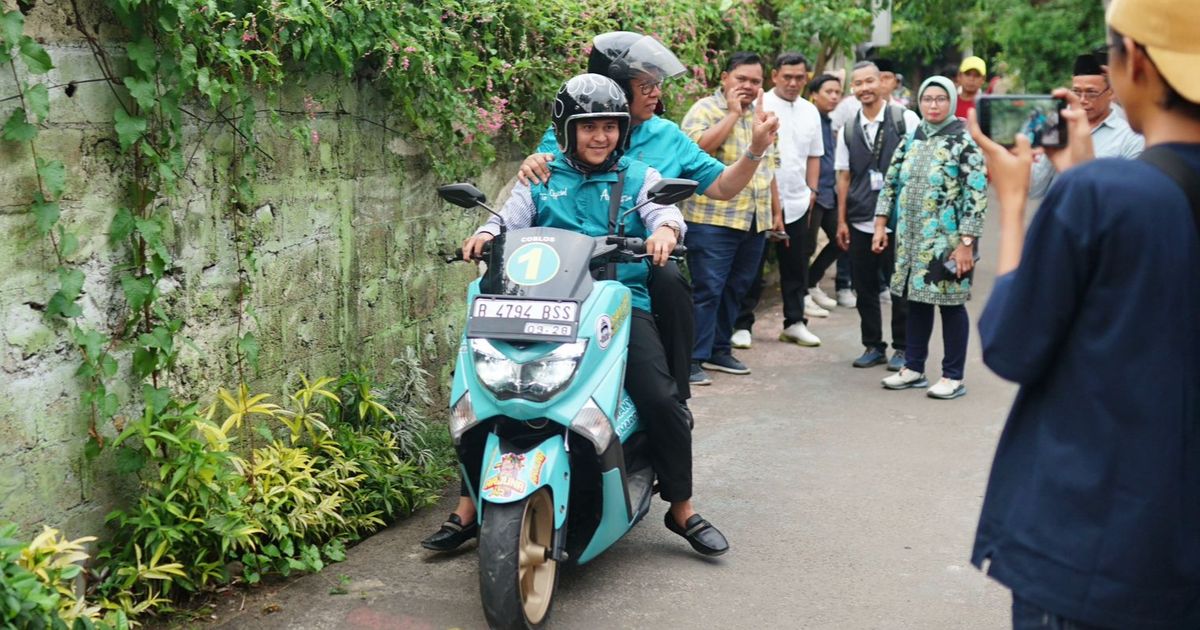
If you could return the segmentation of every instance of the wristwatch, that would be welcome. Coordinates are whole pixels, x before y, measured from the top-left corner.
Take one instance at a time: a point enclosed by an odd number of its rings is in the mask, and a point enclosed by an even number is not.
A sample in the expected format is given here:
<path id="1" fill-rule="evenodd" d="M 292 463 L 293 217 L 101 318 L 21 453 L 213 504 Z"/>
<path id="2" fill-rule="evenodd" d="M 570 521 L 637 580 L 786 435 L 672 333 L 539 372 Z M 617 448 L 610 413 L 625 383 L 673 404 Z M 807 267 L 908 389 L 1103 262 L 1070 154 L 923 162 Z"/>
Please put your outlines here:
<path id="1" fill-rule="evenodd" d="M 757 154 L 753 153 L 750 149 L 745 150 L 745 155 L 749 160 L 757 162 L 762 160 L 765 156 L 765 152 L 762 154 Z"/>
<path id="2" fill-rule="evenodd" d="M 974 237 L 970 236 L 962 236 L 960 240 L 962 244 L 968 247 L 972 247 L 974 243 Z"/>

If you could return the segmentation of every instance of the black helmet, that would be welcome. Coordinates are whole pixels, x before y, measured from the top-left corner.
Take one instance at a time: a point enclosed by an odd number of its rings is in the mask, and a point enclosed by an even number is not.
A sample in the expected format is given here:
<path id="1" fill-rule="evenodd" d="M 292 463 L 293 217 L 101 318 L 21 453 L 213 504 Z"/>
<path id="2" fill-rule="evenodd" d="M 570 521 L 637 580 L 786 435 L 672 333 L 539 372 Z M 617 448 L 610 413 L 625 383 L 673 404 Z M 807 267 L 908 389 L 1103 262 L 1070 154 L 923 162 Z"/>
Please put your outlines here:
<path id="1" fill-rule="evenodd" d="M 624 154 L 628 147 L 630 126 L 629 105 L 624 93 L 613 80 L 598 74 L 582 74 L 569 79 L 558 92 L 552 108 L 552 119 L 556 139 L 565 159 L 574 167 L 584 172 L 607 171 Z M 603 165 L 594 166 L 578 161 L 575 156 L 576 142 L 574 130 L 575 121 L 586 118 L 614 118 L 618 120 L 619 134 L 616 148 Z"/>
<path id="2" fill-rule="evenodd" d="M 596 36 L 593 40 L 593 46 L 588 63 L 588 72 L 606 76 L 616 81 L 626 93 L 627 97 L 632 99 L 631 82 L 638 75 L 647 74 L 658 80 L 680 76 L 685 73 L 685 66 L 661 43 L 652 37 L 625 31 L 613 31 Z"/>

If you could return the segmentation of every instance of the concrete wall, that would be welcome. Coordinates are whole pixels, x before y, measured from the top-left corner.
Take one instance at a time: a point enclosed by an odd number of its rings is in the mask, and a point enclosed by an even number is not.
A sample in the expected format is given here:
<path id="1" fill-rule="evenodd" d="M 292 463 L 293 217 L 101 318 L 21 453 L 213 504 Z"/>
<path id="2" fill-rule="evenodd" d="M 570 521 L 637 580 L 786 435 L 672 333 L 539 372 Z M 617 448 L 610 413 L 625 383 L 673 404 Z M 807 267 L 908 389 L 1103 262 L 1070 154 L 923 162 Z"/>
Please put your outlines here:
<path id="1" fill-rule="evenodd" d="M 475 272 L 464 265 L 445 265 L 432 254 L 455 246 L 482 218 L 438 202 L 433 189 L 439 183 L 404 132 L 406 126 L 368 86 L 325 84 L 290 87 L 283 95 L 284 108 L 302 112 L 304 95 L 315 94 L 328 111 L 344 110 L 388 128 L 350 116 L 320 116 L 314 123 L 320 143 L 301 141 L 263 120 L 258 126 L 262 147 L 272 158 L 260 157 L 256 206 L 239 220 L 251 228 L 258 262 L 248 302 L 256 317 L 242 320 L 262 344 L 261 369 L 251 386 L 276 393 L 299 374 L 335 375 L 348 368 L 365 367 L 379 379 L 387 379 L 392 358 L 414 350 L 436 376 L 444 374 L 458 338 L 465 285 Z M 72 537 L 99 532 L 104 514 L 129 493 L 130 481 L 111 472 L 110 452 L 85 462 L 87 416 L 81 411 L 77 351 L 62 326 L 46 322 L 40 310 L 56 288 L 54 255 L 47 241 L 38 237 L 26 208 L 35 186 L 29 147 L 0 141 L 0 436 L 0 520 L 13 520 L 30 529 L 41 524 L 66 527 Z M 236 385 L 232 350 L 236 342 L 238 269 L 229 176 L 235 141 L 229 128 L 190 120 L 185 155 L 194 153 L 179 196 L 159 203 L 174 227 L 168 243 L 176 264 L 160 286 L 170 313 L 186 322 L 182 333 L 197 347 L 184 349 L 170 383 L 178 394 L 211 398 L 217 387 Z M 39 157 L 63 160 L 69 173 L 62 222 L 80 237 L 80 252 L 70 261 L 88 274 L 82 304 L 86 324 L 108 332 L 121 328 L 126 315 L 115 268 L 129 261 L 128 253 L 110 248 L 106 235 L 112 216 L 121 204 L 128 173 L 113 132 L 114 95 L 105 82 L 81 83 L 71 98 L 61 88 L 51 90 L 51 118 L 36 142 Z M 101 77 L 94 58 L 71 25 L 68 3 L 38 3 L 28 17 L 27 30 L 45 44 L 58 69 L 39 79 L 53 85 Z M 112 385 L 127 405 L 122 413 L 136 412 L 138 385 L 129 377 L 127 352 L 119 349 L 123 369 Z M 487 193 L 497 192 L 516 167 L 510 160 L 489 168 L 477 181 Z M 0 73 L 0 99 L 16 93 L 10 72 Z M 0 102 L 0 119 L 6 119 L 15 101 Z M 307 123 L 300 115 L 284 121 L 287 126 Z M 101 34 L 110 31 L 97 11 Z M 192 110 L 212 116 L 201 103 Z"/>

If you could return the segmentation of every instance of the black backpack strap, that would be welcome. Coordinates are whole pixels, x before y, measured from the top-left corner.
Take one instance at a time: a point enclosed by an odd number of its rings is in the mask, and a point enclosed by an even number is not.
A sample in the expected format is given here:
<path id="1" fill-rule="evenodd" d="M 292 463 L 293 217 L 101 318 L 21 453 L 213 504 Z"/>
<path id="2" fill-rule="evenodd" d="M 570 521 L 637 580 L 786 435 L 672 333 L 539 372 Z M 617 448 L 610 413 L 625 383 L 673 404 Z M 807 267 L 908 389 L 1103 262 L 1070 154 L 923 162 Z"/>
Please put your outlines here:
<path id="1" fill-rule="evenodd" d="M 623 189 L 623 185 L 626 171 L 623 169 L 618 172 L 616 183 L 610 187 L 609 232 L 615 235 L 617 223 L 620 213 L 620 205 Z"/>
<path id="2" fill-rule="evenodd" d="M 1140 159 L 1153 165 L 1169 176 L 1183 191 L 1187 197 L 1192 210 L 1197 229 L 1200 230 L 1200 173 L 1187 166 L 1180 155 L 1168 147 L 1159 145 L 1145 150 L 1141 155 Z"/>
<path id="3" fill-rule="evenodd" d="M 618 170 L 617 180 L 614 185 L 610 187 L 609 230 L 610 234 L 617 234 L 617 223 L 620 217 L 620 208 L 626 169 Z M 605 278 L 609 280 L 616 280 L 616 264 L 610 262 L 607 266 Z"/>

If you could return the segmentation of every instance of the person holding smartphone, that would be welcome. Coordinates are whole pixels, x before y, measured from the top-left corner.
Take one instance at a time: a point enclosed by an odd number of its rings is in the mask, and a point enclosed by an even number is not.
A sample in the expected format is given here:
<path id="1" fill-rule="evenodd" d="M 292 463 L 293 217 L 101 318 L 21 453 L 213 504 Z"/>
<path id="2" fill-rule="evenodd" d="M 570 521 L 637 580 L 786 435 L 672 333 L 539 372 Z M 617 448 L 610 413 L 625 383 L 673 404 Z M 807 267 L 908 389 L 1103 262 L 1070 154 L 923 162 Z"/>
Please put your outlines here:
<path id="1" fill-rule="evenodd" d="M 995 285 L 978 324 L 984 364 L 1020 387 L 999 440 L 981 511 L 971 562 L 1012 591 L 1012 628 L 1200 629 L 1200 290 L 1200 46 L 1200 2 L 1173 0 L 1113 0 L 1108 11 L 1108 77 L 1134 131 L 1144 134 L 1147 149 L 1140 159 L 1093 158 L 1093 135 L 1082 97 L 1062 89 L 1054 94 L 1067 99 L 1068 143 L 1064 149 L 1045 148 L 1060 173 L 1032 220 L 1025 218 L 1033 152 L 1027 138 L 1018 136 L 1011 152 L 984 134 L 972 116 L 971 133 L 985 154 L 1000 211 Z"/>
<path id="2" fill-rule="evenodd" d="M 905 365 L 900 371 L 881 380 L 884 388 L 896 390 L 928 386 L 927 395 L 937 399 L 952 399 L 965 395 L 964 370 L 970 325 L 965 305 L 971 292 L 976 241 L 981 235 L 988 201 L 986 168 L 979 148 L 967 133 L 964 123 L 954 115 L 957 97 L 952 80 L 937 75 L 926 80 L 917 93 L 922 122 L 894 154 L 877 201 L 872 251 L 880 254 L 888 246 L 888 224 L 894 221 L 895 268 L 890 285 L 891 292 L 908 300 Z M 936 308 L 941 311 L 944 346 L 941 379 L 930 388 L 924 371 Z"/>

